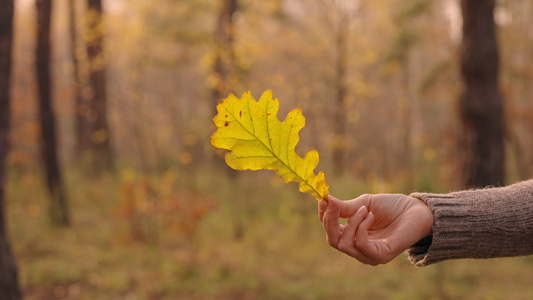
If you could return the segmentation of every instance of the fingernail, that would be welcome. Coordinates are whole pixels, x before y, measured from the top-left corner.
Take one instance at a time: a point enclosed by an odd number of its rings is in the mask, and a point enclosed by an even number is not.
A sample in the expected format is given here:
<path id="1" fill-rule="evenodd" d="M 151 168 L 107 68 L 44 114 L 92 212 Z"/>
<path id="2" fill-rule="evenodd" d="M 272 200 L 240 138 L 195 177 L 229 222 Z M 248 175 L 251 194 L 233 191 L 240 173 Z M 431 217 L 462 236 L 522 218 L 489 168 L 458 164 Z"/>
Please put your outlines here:
<path id="1" fill-rule="evenodd" d="M 319 209 L 321 210 L 325 210 L 328 205 L 328 203 L 324 200 L 320 200 L 319 203 Z"/>
<path id="2" fill-rule="evenodd" d="M 366 208 L 367 207 L 364 206 L 360 207 L 356 213 L 358 214 L 362 214 L 366 212 Z"/>

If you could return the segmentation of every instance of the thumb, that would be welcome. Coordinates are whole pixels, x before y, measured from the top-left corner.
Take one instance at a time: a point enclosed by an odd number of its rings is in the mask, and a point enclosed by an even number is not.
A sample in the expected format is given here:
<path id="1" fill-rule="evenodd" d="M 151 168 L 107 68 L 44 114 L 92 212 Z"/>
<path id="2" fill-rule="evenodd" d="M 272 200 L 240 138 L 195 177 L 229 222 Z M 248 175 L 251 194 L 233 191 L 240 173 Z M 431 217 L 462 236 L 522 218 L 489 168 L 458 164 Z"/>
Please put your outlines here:
<path id="1" fill-rule="evenodd" d="M 368 208 L 370 205 L 370 200 L 372 195 L 366 194 L 365 194 L 351 200 L 343 201 L 337 199 L 333 197 L 336 201 L 336 202 L 340 209 L 340 217 L 343 218 L 349 218 L 359 210 L 362 206 L 366 206 Z"/>
<path id="2" fill-rule="evenodd" d="M 331 195 L 328 195 L 327 198 L 328 202 L 333 201 L 342 201 L 337 198 Z"/>

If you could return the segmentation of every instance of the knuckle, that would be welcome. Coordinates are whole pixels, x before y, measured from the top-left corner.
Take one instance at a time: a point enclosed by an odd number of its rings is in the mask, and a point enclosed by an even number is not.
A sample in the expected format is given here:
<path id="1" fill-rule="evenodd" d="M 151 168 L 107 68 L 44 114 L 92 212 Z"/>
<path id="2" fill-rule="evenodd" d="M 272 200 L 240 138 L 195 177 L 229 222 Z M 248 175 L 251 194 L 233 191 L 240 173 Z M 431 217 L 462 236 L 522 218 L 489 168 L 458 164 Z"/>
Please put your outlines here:
<path id="1" fill-rule="evenodd" d="M 332 223 L 330 222 L 333 220 L 330 215 L 326 214 L 325 213 L 322 219 L 324 224 Z"/>
<path id="2" fill-rule="evenodd" d="M 348 243 L 340 242 L 338 245 L 338 249 L 342 252 L 346 252 L 350 251 L 353 246 Z"/>
<path id="3" fill-rule="evenodd" d="M 376 195 L 374 194 L 368 194 L 368 199 L 369 203 L 372 203 L 376 197 Z"/>
<path id="4" fill-rule="evenodd" d="M 376 194 L 371 194 L 367 193 L 362 195 L 360 197 L 364 202 L 366 206 L 370 205 L 373 201 L 375 201 Z"/>

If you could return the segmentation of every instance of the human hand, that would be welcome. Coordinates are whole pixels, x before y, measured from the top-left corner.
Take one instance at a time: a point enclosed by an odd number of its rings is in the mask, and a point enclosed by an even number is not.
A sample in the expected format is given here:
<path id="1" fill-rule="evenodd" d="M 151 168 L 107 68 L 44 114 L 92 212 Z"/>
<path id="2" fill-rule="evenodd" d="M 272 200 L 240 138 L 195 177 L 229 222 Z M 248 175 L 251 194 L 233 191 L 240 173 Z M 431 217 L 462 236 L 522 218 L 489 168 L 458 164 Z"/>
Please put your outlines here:
<path id="1" fill-rule="evenodd" d="M 365 264 L 375 265 L 387 263 L 408 248 L 423 238 L 432 235 L 433 214 L 430 208 L 421 200 L 402 194 L 366 194 L 352 200 L 342 201 L 330 196 L 327 202 L 323 200 L 319 202 L 318 208 L 319 212 L 319 218 L 323 225 L 328 243 L 333 247 Z M 346 225 L 341 225 L 338 218 L 348 218 Z"/>

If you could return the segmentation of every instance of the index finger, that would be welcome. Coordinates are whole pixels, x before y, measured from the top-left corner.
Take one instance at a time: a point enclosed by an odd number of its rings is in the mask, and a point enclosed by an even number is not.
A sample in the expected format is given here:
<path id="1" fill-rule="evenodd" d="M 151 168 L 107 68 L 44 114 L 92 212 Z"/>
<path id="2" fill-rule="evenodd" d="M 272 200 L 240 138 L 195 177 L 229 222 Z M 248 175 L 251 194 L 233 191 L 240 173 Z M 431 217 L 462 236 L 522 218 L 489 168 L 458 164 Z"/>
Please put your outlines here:
<path id="1" fill-rule="evenodd" d="M 330 199 L 323 217 L 322 222 L 326 234 L 326 238 L 329 245 L 335 248 L 339 248 L 337 245 L 341 235 L 342 227 L 339 221 L 339 213 L 340 211 L 338 205 L 339 201 L 334 200 Z"/>
<path id="2" fill-rule="evenodd" d="M 323 221 L 324 213 L 327 207 L 328 203 L 324 200 L 320 200 L 319 202 L 318 200 L 318 213 L 319 219 L 322 223 Z"/>

